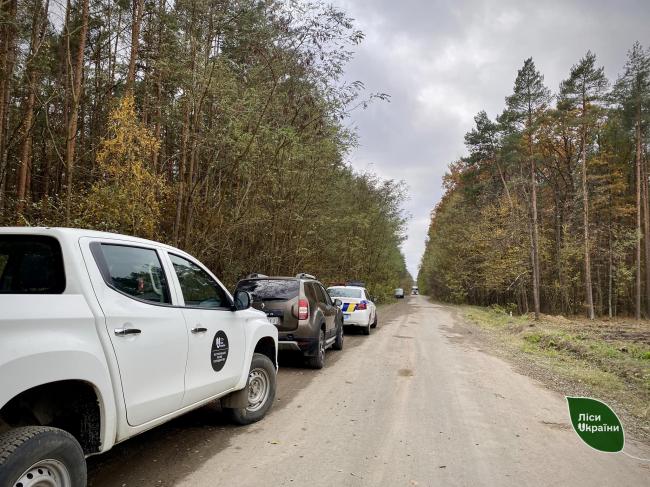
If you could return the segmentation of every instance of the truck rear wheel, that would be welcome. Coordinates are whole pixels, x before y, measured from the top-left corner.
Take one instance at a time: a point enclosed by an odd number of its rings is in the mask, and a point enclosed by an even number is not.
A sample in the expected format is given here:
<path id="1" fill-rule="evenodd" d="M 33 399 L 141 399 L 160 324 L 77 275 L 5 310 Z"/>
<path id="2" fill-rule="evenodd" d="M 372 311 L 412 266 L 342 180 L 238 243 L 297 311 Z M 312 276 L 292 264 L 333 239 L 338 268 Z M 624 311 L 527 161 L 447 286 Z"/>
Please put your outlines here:
<path id="1" fill-rule="evenodd" d="M 37 426 L 14 428 L 0 436 L 0 485 L 10 487 L 30 487 L 34 486 L 63 487 L 85 487 L 87 480 L 86 464 L 83 450 L 77 440 L 67 432 L 56 428 Z"/>
<path id="2" fill-rule="evenodd" d="M 264 417 L 272 405 L 275 397 L 276 389 L 276 372 L 275 367 L 272 362 L 266 355 L 255 353 L 252 360 L 248 380 L 248 395 L 249 405 L 244 408 L 228 408 L 224 410 L 231 420 L 237 424 L 242 425 L 250 424 L 260 420 Z"/>

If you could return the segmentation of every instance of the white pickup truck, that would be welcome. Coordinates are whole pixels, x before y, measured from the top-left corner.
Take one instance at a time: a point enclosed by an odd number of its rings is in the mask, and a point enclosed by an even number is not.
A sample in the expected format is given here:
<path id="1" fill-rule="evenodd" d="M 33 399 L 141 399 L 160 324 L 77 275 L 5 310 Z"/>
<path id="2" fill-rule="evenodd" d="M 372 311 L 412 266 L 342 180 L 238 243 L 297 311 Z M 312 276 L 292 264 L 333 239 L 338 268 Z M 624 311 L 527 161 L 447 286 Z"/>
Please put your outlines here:
<path id="1" fill-rule="evenodd" d="M 234 298 L 208 269 L 191 256 L 175 248 L 155 242 L 126 236 L 74 229 L 50 228 L 0 228 L 0 487 L 24 487 L 35 486 L 80 487 L 86 485 L 85 457 L 110 450 L 115 444 L 216 399 L 235 423 L 248 424 L 263 418 L 275 398 L 277 363 L 277 330 L 260 311 L 250 308 L 251 295 L 241 291 Z"/>

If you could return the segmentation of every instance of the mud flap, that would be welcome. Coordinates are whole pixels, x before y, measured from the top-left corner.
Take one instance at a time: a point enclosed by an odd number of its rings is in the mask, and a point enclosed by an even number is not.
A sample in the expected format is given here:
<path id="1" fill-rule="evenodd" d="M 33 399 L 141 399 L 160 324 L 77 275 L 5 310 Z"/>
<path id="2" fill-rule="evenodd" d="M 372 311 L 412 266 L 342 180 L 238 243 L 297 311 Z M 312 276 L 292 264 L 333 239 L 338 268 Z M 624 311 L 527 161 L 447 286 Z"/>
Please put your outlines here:
<path id="1" fill-rule="evenodd" d="M 224 408 L 230 408 L 234 409 L 245 408 L 249 406 L 248 393 L 248 382 L 245 387 L 242 389 L 231 393 L 221 399 L 221 406 Z"/>

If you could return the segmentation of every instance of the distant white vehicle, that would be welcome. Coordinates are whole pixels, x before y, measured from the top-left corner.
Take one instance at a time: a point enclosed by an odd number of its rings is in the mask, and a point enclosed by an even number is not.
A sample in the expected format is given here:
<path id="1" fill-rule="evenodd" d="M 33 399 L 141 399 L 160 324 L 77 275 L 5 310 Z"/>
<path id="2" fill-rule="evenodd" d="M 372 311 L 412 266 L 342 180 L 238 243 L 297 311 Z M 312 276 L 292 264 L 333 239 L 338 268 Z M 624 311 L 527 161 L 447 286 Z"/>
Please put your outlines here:
<path id="1" fill-rule="evenodd" d="M 411 294 L 414 295 L 418 295 L 419 293 L 419 287 L 416 285 L 415 284 L 412 288 Z"/>
<path id="2" fill-rule="evenodd" d="M 233 297 L 212 273 L 189 254 L 157 242 L 115 234 L 60 228 L 0 228 L 0 487 L 23 486 L 81 487 L 86 485 L 85 456 L 106 452 L 115 444 L 216 399 L 235 422 L 245 425 L 263 418 L 275 399 L 278 332 L 263 312 L 251 308 L 252 295 L 242 290 Z"/>
<path id="3" fill-rule="evenodd" d="M 371 328 L 376 328 L 378 320 L 376 306 L 364 287 L 356 286 L 334 286 L 328 288 L 328 292 L 333 299 L 338 299 L 342 302 L 341 309 L 343 313 L 343 322 L 345 326 L 358 326 L 362 327 L 363 333 L 369 336 Z"/>
<path id="4" fill-rule="evenodd" d="M 394 290 L 394 294 L 395 298 L 399 299 L 403 299 L 404 297 L 404 290 L 401 288 L 397 288 Z"/>

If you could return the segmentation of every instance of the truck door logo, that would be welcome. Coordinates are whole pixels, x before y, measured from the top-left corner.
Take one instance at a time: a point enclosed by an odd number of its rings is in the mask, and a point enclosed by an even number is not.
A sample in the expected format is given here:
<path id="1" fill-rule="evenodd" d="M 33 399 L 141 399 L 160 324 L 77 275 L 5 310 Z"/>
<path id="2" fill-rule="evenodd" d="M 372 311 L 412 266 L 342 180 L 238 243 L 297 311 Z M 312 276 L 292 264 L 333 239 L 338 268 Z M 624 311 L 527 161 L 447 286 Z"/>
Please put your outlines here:
<path id="1" fill-rule="evenodd" d="M 220 371 L 224 366 L 228 357 L 229 347 L 227 335 L 221 330 L 216 333 L 212 342 L 211 353 L 211 364 L 214 371 Z"/>

